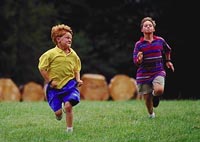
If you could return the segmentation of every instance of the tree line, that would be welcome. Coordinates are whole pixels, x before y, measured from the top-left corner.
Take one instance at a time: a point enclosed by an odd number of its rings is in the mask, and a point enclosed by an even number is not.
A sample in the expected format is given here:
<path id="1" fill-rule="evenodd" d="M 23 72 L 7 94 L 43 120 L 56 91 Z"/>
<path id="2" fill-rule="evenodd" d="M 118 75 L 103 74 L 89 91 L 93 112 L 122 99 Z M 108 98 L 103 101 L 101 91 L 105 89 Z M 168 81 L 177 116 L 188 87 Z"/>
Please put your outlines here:
<path id="1" fill-rule="evenodd" d="M 178 69 L 179 60 L 177 56 L 178 48 L 181 46 L 186 46 L 181 39 L 176 38 L 182 35 L 178 32 L 174 32 L 180 29 L 173 25 L 180 19 L 176 19 L 173 23 L 169 22 L 170 16 L 174 13 L 177 6 L 177 2 L 171 0 L 167 1 L 149 0 L 122 0 L 109 1 L 103 0 L 99 1 L 85 0 L 31 0 L 27 1 L 21 0 L 2 0 L 0 5 L 1 11 L 0 16 L 1 20 L 0 27 L 1 32 L 0 41 L 0 46 L 1 50 L 0 55 L 0 77 L 8 77 L 13 79 L 18 85 L 22 85 L 30 81 L 34 81 L 43 84 L 43 80 L 37 68 L 39 56 L 45 51 L 55 46 L 54 45 L 50 37 L 51 28 L 53 25 L 63 23 L 71 26 L 74 33 L 72 46 L 80 56 L 82 63 L 82 68 L 81 73 L 96 73 L 105 75 L 108 82 L 115 74 L 125 74 L 131 77 L 135 77 L 136 68 L 132 61 L 132 53 L 135 42 L 141 37 L 140 26 L 140 21 L 145 16 L 151 16 L 157 21 L 156 33 L 164 37 L 172 47 L 174 47 L 172 56 L 175 65 Z M 188 98 L 187 94 L 184 94 L 182 85 L 173 80 L 179 80 L 179 74 L 168 72 L 166 94 L 165 98 Z M 179 13 L 175 13 L 175 15 L 179 15 Z"/>

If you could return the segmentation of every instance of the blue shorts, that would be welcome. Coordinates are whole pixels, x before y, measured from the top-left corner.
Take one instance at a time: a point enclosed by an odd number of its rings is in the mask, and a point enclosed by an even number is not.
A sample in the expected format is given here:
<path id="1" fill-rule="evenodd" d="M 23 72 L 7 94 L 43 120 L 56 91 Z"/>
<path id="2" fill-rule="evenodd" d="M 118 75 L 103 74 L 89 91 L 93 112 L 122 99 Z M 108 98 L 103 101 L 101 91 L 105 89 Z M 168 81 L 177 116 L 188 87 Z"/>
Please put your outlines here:
<path id="1" fill-rule="evenodd" d="M 73 106 L 77 105 L 80 101 L 80 93 L 78 89 L 77 88 L 77 81 L 74 79 L 71 80 L 64 86 L 60 89 L 51 88 L 49 83 L 47 86 L 46 91 L 46 95 L 48 103 L 52 110 L 55 112 L 62 108 L 62 103 L 65 102 L 63 103 L 68 102 L 70 102 L 72 106 Z"/>

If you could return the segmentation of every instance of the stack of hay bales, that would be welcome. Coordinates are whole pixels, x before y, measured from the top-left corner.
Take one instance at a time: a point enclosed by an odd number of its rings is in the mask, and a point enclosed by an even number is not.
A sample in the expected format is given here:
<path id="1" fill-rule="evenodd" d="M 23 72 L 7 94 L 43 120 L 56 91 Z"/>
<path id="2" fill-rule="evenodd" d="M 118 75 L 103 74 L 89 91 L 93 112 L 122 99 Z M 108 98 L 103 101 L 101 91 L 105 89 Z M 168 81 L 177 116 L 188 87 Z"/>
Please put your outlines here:
<path id="1" fill-rule="evenodd" d="M 99 74 L 84 74 L 84 76 L 83 74 L 81 78 L 83 81 L 83 85 L 79 88 L 81 96 L 82 99 L 87 100 L 108 100 L 109 98 L 109 96 L 108 85 L 104 76 Z"/>
<path id="2" fill-rule="evenodd" d="M 79 87 L 78 88 L 80 92 L 81 98 L 82 100 L 99 101 L 103 101 L 111 99 L 115 101 L 122 100 L 138 99 L 137 94 L 137 90 L 136 83 L 135 79 L 123 74 L 119 74 L 114 76 L 110 81 L 111 82 L 107 83 L 105 76 L 101 74 L 95 74 L 87 73 L 80 76 L 83 81 L 83 85 Z M 45 88 L 45 86 L 43 86 L 32 81 L 27 83 L 20 88 L 16 87 L 18 86 L 10 79 L 8 78 L 0 78 L 0 102 L 3 101 L 30 101 L 28 102 L 35 101 L 46 101 Z"/>
<path id="3" fill-rule="evenodd" d="M 105 76 L 104 76 L 100 74 L 83 74 L 81 78 L 83 80 L 83 84 L 79 89 L 83 100 L 107 100 L 110 98 L 115 101 L 118 100 L 128 100 L 132 99 L 136 97 L 137 91 L 135 79 L 129 77 L 129 76 L 121 74 L 119 75 L 114 76 L 111 80 L 109 84 L 106 81 Z"/>
<path id="4" fill-rule="evenodd" d="M 7 78 L 0 78 L 0 102 L 3 101 L 36 101 L 44 101 L 45 99 L 45 94 L 42 85 L 38 84 L 34 82 L 30 82 L 26 84 L 21 88 L 18 87 L 12 80 L 13 79 Z"/>
<path id="5" fill-rule="evenodd" d="M 22 92 L 22 101 L 30 101 L 28 102 L 33 101 L 44 101 L 45 99 L 45 94 L 42 86 L 41 85 L 34 82 L 28 82 L 28 83 L 24 85 Z"/>
<path id="6" fill-rule="evenodd" d="M 129 77 L 129 76 L 122 74 L 118 74 L 120 75 L 115 75 L 111 80 L 109 85 L 109 89 L 110 95 L 114 101 L 127 100 L 129 100 L 135 98 L 135 97 L 137 93 L 136 83 L 134 79 Z"/>
<path id="7" fill-rule="evenodd" d="M 0 101 L 21 101 L 21 94 L 19 89 L 15 83 L 9 78 L 1 78 L 0 81 Z"/>

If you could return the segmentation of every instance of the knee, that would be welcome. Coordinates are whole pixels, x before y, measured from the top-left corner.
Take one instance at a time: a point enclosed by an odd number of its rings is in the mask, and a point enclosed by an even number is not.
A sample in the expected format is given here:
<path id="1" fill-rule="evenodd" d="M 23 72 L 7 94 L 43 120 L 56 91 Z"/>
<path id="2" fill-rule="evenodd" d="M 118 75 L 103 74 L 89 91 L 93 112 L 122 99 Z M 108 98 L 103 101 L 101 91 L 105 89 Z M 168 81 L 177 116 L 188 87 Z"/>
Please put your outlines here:
<path id="1" fill-rule="evenodd" d="M 56 117 L 57 116 L 61 116 L 62 114 L 62 110 L 59 110 L 55 112 Z"/>
<path id="2" fill-rule="evenodd" d="M 163 87 L 159 87 L 155 89 L 154 88 L 154 92 L 157 97 L 158 94 L 158 96 L 163 94 L 164 92 L 164 88 Z"/>
<path id="3" fill-rule="evenodd" d="M 65 106 L 66 113 L 72 113 L 72 106 L 68 101 L 67 103 L 66 101 Z"/>

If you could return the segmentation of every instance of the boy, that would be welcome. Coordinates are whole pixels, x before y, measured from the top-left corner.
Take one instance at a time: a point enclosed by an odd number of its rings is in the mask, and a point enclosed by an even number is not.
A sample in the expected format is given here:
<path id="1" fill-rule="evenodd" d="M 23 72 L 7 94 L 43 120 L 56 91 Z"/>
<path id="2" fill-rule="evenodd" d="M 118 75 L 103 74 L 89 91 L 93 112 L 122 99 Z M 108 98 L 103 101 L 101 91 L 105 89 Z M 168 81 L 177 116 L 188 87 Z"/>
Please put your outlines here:
<path id="1" fill-rule="evenodd" d="M 137 67 L 138 67 L 136 76 L 136 80 L 138 87 L 139 95 L 143 95 L 144 97 L 145 102 L 149 115 L 150 119 L 155 117 L 155 112 L 153 111 L 153 107 L 157 107 L 159 104 L 159 97 L 163 94 L 164 90 L 164 86 L 166 73 L 163 63 L 164 65 L 163 57 L 165 61 L 166 66 L 174 71 L 174 69 L 173 65 L 171 61 L 171 55 L 170 57 L 171 50 L 170 46 L 167 43 L 162 37 L 156 36 L 154 35 L 156 23 L 155 22 L 151 17 L 146 17 L 142 19 L 141 24 L 141 32 L 143 33 L 143 37 L 141 37 L 139 41 L 136 42 L 135 47 L 133 53 L 133 61 Z M 165 57 L 165 59 L 163 56 L 164 53 Z"/>
<path id="2" fill-rule="evenodd" d="M 73 112 L 72 107 L 76 105 L 80 102 L 80 91 L 76 88 L 84 83 L 80 78 L 81 62 L 79 57 L 76 53 L 71 47 L 72 43 L 72 39 L 73 33 L 71 27 L 63 24 L 59 24 L 52 27 L 51 34 L 52 41 L 55 43 L 55 47 L 47 51 L 40 56 L 39 61 L 38 67 L 41 74 L 47 84 L 46 91 L 46 95 L 48 103 L 51 108 L 54 112 L 57 120 L 62 120 L 62 104 L 64 104 L 64 112 L 66 112 L 66 122 L 67 132 L 73 132 Z"/>

